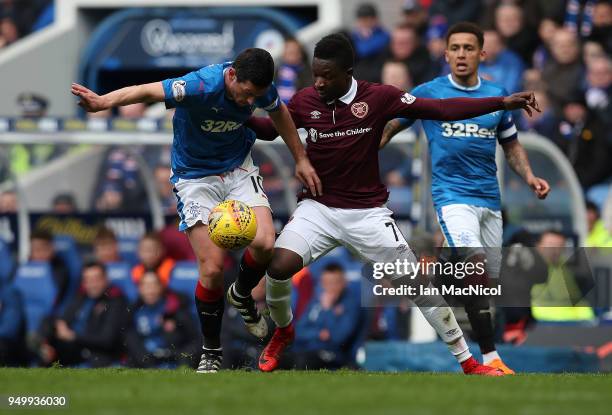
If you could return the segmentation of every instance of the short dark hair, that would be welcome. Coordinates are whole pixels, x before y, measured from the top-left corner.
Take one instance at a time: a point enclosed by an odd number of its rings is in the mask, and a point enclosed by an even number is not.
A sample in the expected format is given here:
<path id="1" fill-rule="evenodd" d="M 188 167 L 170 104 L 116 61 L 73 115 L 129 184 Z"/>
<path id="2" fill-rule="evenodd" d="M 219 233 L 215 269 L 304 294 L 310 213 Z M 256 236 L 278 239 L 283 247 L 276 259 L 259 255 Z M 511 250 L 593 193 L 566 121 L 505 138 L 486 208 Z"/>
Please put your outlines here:
<path id="1" fill-rule="evenodd" d="M 351 69 L 354 65 L 354 52 L 351 43 L 347 37 L 340 33 L 336 33 L 323 37 L 316 45 L 314 51 L 314 57 L 320 59 L 333 61 L 341 68 L 345 70 Z"/>
<path id="2" fill-rule="evenodd" d="M 585 203 L 586 209 L 587 211 L 590 210 L 594 211 L 599 217 L 600 212 L 599 210 L 599 206 L 594 202 L 590 200 L 586 200 Z"/>
<path id="3" fill-rule="evenodd" d="M 335 262 L 331 262 L 324 267 L 323 272 L 337 272 L 344 273 L 345 271 L 344 269 L 339 263 Z"/>
<path id="4" fill-rule="evenodd" d="M 105 276 L 107 275 L 107 268 L 105 264 L 100 261 L 93 259 L 89 260 L 88 260 L 83 264 L 82 268 L 82 272 L 90 268 L 100 268 Z"/>
<path id="5" fill-rule="evenodd" d="M 241 52 L 232 63 L 232 67 L 235 69 L 238 82 L 245 82 L 250 81 L 257 87 L 266 87 L 270 86 L 273 80 L 275 71 L 273 58 L 268 51 L 258 48 L 248 48 Z"/>
<path id="6" fill-rule="evenodd" d="M 109 228 L 103 226 L 103 227 L 99 228 L 94 238 L 94 243 L 97 243 L 101 241 L 105 241 L 109 240 L 115 242 L 117 242 L 117 238 L 115 233 L 110 229 Z"/>
<path id="7" fill-rule="evenodd" d="M 462 33 L 469 33 L 475 35 L 478 41 L 479 47 L 482 49 L 484 45 L 484 34 L 482 29 L 477 25 L 473 23 L 469 22 L 459 22 L 450 27 L 446 35 L 446 43 L 448 46 L 449 39 L 453 34 Z"/>
<path id="8" fill-rule="evenodd" d="M 33 231 L 30 236 L 30 240 L 43 240 L 49 242 L 53 242 L 53 234 L 47 229 L 42 228 L 38 228 Z"/>

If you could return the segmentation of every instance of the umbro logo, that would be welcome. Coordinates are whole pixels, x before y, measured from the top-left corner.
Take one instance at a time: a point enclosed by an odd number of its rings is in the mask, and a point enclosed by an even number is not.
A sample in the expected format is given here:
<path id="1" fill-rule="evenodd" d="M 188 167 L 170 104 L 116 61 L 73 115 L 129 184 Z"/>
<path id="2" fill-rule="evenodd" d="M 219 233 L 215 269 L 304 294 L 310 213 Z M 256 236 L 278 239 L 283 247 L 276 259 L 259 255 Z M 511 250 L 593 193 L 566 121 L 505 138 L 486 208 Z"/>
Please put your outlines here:
<path id="1" fill-rule="evenodd" d="M 321 112 L 315 110 L 310 113 L 311 117 L 311 119 L 320 119 L 321 113 Z"/>

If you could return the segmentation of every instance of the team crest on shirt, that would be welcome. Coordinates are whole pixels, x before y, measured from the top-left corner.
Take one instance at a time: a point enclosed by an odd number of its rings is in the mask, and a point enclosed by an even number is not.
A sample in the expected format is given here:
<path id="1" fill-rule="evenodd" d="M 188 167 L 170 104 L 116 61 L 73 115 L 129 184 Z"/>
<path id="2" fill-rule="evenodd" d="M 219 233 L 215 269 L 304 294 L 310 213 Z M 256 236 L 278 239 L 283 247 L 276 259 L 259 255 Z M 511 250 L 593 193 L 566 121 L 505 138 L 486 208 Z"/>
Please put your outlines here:
<path id="1" fill-rule="evenodd" d="M 312 128 L 309 129 L 309 134 L 311 138 L 312 142 L 316 142 L 318 138 L 318 133 L 316 129 Z"/>
<path id="2" fill-rule="evenodd" d="M 369 107 L 367 103 L 362 101 L 361 102 L 357 102 L 351 105 L 351 111 L 354 116 L 358 118 L 364 118 L 368 113 Z"/>
<path id="3" fill-rule="evenodd" d="M 171 87 L 173 96 L 176 102 L 180 102 L 184 99 L 186 92 L 185 85 L 186 87 L 186 81 L 182 80 L 178 80 L 173 82 Z"/>
<path id="4" fill-rule="evenodd" d="M 412 104 L 416 99 L 416 97 L 408 93 L 406 93 L 401 97 L 400 101 L 408 105 Z"/>
<path id="5" fill-rule="evenodd" d="M 315 110 L 311 112 L 310 111 L 311 119 L 320 119 L 321 113 L 319 111 Z"/>

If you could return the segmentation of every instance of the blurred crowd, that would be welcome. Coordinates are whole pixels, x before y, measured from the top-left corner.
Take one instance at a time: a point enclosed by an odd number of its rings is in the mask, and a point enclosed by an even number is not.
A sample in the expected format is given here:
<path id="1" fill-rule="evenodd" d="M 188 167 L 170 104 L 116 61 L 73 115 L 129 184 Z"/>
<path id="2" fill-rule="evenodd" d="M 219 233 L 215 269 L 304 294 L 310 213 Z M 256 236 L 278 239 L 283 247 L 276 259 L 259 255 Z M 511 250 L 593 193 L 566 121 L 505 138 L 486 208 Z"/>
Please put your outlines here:
<path id="1" fill-rule="evenodd" d="M 41 227 L 31 233 L 29 260 L 22 264 L 0 263 L 0 365 L 94 367 L 113 366 L 170 368 L 183 365 L 192 367 L 197 364 L 201 342 L 193 292 L 199 274 L 196 263 L 186 240 L 179 241 L 164 231 L 147 233 L 138 242 L 136 252 L 127 252 L 121 247 L 120 240 L 111 229 L 100 226 L 90 247 L 80 250 L 69 236 L 53 234 Z M 292 306 L 296 321 L 296 340 L 281 366 L 305 369 L 356 367 L 359 348 L 367 341 L 406 340 L 411 338 L 412 303 L 406 298 L 391 300 L 372 296 L 369 283 L 361 277 L 363 265 L 346 250 L 340 249 L 294 275 Z M 515 307 L 496 307 L 497 343 L 523 344 L 531 328 L 541 321 L 594 322 L 599 318 L 606 319 L 606 311 L 593 305 L 589 296 L 594 284 L 593 275 L 576 265 L 579 261 L 567 261 L 568 236 L 553 230 L 548 230 L 536 235 L 523 231 L 514 233 L 507 245 L 531 247 L 517 253 L 523 258 L 519 261 L 505 254 L 502 275 L 510 275 L 513 285 L 501 278 Z M 258 357 L 264 344 L 248 333 L 237 310 L 227 306 L 224 315 L 222 338 L 226 368 L 256 368 Z M 423 235 L 414 238 L 409 243 L 423 257 L 439 252 L 444 238 L 439 232 L 431 237 Z M 224 264 L 226 289 L 237 276 L 240 259 L 239 252 L 228 252 Z M 265 279 L 251 292 L 259 308 L 266 316 Z M 0 256 L 10 256 L 5 245 L 0 242 Z M 471 336 L 470 324 L 464 319 L 464 331 Z"/>
<path id="2" fill-rule="evenodd" d="M 54 16 L 54 4 L 53 0 L 0 0 L 0 50 L 25 36 L 41 29 L 53 22 Z"/>

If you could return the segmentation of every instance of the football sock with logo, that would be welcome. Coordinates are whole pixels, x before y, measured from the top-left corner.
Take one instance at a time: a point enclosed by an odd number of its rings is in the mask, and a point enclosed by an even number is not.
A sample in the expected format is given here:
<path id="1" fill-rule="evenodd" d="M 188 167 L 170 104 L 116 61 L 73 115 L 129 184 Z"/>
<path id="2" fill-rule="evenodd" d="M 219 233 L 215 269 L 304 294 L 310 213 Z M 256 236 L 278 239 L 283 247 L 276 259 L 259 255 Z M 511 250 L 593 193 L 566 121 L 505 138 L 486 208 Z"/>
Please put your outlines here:
<path id="1" fill-rule="evenodd" d="M 457 322 L 452 310 L 441 296 L 437 295 L 421 295 L 414 298 L 413 300 L 429 323 L 435 330 L 440 337 L 447 345 L 452 354 L 461 362 L 469 358 L 471 354 L 463 336 L 462 331 Z"/>
<path id="2" fill-rule="evenodd" d="M 204 347 L 207 349 L 218 349 L 221 347 L 220 336 L 222 320 L 224 309 L 224 303 L 223 288 L 209 289 L 205 287 L 198 281 L 195 291 L 195 301 L 204 341 Z"/>
<path id="3" fill-rule="evenodd" d="M 289 325 L 293 318 L 291 307 L 291 279 L 283 280 L 275 280 L 266 274 L 266 299 L 270 313 L 270 316 L 276 325 L 276 326 L 281 328 Z"/>
<path id="4" fill-rule="evenodd" d="M 250 296 L 253 288 L 255 288 L 265 274 L 267 264 L 261 264 L 256 261 L 248 248 L 247 248 L 244 253 L 241 260 L 239 273 L 236 280 L 234 293 L 242 298 Z"/>

